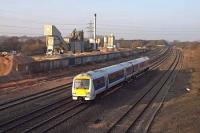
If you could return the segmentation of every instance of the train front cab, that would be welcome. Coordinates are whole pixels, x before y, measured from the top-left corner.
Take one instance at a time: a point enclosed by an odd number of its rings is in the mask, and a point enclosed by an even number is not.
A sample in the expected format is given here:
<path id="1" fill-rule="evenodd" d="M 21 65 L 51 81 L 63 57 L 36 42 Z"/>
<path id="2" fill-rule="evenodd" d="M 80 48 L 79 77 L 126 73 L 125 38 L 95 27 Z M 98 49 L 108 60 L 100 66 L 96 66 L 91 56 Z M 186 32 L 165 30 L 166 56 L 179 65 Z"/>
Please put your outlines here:
<path id="1" fill-rule="evenodd" d="M 91 77 L 88 75 L 80 75 L 76 76 L 73 80 L 72 94 L 73 100 L 78 100 L 82 101 L 87 100 L 93 100 L 95 96 L 93 96 L 94 93 L 92 88 L 93 86 Z"/>

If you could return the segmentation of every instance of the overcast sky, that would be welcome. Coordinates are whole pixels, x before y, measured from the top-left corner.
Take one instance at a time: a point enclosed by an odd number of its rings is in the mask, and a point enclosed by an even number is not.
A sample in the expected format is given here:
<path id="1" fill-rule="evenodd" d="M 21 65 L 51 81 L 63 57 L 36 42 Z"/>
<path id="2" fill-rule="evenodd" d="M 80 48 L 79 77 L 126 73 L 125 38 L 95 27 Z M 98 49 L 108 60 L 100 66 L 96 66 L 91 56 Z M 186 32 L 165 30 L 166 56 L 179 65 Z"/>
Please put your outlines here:
<path id="1" fill-rule="evenodd" d="M 83 29 L 85 32 L 88 23 L 93 19 L 93 14 L 97 12 L 97 34 L 102 35 L 114 33 L 117 38 L 134 39 L 155 39 L 178 40 L 200 40 L 200 0 L 70 0 L 2 0 L 0 6 L 0 35 L 43 35 L 43 24 L 54 24 L 62 32 L 63 36 L 67 36 L 71 32 L 73 28 Z"/>

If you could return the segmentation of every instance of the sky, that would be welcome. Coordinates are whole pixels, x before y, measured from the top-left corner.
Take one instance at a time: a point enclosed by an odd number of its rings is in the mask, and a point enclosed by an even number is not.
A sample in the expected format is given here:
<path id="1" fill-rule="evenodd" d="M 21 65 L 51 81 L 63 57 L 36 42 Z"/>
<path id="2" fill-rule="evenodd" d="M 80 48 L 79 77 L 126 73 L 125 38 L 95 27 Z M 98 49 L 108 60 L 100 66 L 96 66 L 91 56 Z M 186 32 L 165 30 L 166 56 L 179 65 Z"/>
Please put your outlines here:
<path id="1" fill-rule="evenodd" d="M 63 36 L 69 36 L 69 33 L 75 28 L 85 31 L 85 36 L 89 35 L 87 26 L 93 19 L 94 12 L 97 14 L 97 35 L 108 35 L 113 33 L 117 38 L 132 39 L 164 39 L 170 41 L 174 40 L 187 41 L 200 41 L 200 0 L 2 0 L 0 6 L 0 35 L 23 35 L 36 36 L 43 35 L 43 24 L 53 24 L 60 30 Z"/>

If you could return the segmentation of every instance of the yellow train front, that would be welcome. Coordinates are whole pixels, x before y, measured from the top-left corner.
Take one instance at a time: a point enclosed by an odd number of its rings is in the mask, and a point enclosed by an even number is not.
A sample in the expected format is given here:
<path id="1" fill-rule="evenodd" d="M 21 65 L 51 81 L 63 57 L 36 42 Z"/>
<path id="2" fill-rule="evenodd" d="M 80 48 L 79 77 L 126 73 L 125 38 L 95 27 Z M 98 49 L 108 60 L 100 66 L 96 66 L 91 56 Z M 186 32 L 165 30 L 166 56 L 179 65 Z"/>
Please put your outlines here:
<path id="1" fill-rule="evenodd" d="M 86 74 L 80 74 L 73 78 L 75 79 L 73 79 L 72 92 L 73 100 L 91 100 L 95 99 L 92 97 L 94 97 L 92 93 L 93 92 L 93 88 L 92 90 L 93 86 L 91 76 L 85 73 Z"/>

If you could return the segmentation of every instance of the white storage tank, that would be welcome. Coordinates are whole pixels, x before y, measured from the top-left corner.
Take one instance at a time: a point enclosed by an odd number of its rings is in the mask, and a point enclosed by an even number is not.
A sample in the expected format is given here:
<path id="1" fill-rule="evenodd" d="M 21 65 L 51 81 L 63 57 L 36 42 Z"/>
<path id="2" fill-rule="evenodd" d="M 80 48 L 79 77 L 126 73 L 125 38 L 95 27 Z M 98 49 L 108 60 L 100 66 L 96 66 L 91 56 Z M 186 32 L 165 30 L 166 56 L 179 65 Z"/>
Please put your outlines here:
<path id="1" fill-rule="evenodd" d="M 107 47 L 108 43 L 108 36 L 104 36 L 104 47 L 108 48 Z"/>
<path id="2" fill-rule="evenodd" d="M 108 38 L 108 43 L 107 48 L 114 48 L 115 41 L 115 37 L 112 33 Z"/>

